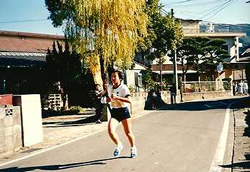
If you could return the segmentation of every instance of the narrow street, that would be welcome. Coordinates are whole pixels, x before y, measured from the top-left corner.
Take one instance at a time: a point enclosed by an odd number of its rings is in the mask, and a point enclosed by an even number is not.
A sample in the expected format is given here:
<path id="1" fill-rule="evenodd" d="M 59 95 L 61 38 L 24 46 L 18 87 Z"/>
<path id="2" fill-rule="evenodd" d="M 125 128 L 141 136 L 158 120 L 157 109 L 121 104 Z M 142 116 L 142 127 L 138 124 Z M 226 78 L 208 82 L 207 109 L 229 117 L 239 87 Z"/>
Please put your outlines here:
<path id="1" fill-rule="evenodd" d="M 108 136 L 107 131 L 103 131 L 77 141 L 25 159 L 0 167 L 0 171 L 79 171 L 94 172 L 98 171 L 113 172 L 127 171 L 146 172 L 208 172 L 211 168 L 224 125 L 227 106 L 235 100 L 228 100 L 221 101 L 207 101 L 186 103 L 175 105 L 167 105 L 161 109 L 146 115 L 133 121 L 133 129 L 136 139 L 138 150 L 138 157 L 134 159 L 129 158 L 129 147 L 128 142 L 120 125 L 118 131 L 125 146 L 121 155 L 118 159 L 112 157 L 114 146 Z"/>

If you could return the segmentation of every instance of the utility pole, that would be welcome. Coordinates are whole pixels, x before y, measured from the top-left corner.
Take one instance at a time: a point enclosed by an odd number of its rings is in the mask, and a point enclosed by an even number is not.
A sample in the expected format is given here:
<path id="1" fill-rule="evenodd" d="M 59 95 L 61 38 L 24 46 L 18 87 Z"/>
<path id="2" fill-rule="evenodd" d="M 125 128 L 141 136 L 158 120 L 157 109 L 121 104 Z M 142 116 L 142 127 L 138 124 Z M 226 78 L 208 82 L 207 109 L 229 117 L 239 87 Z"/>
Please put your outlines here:
<path id="1" fill-rule="evenodd" d="M 160 65 L 160 89 L 162 92 L 162 70 L 163 60 L 161 56 L 159 61 Z"/>
<path id="2" fill-rule="evenodd" d="M 176 95 L 178 91 L 178 81 L 177 66 L 177 57 L 176 50 L 174 49 L 172 50 L 173 60 L 173 82 L 175 85 Z M 171 9 L 171 14 L 173 21 L 174 22 L 175 22 L 174 13 L 173 9 Z"/>

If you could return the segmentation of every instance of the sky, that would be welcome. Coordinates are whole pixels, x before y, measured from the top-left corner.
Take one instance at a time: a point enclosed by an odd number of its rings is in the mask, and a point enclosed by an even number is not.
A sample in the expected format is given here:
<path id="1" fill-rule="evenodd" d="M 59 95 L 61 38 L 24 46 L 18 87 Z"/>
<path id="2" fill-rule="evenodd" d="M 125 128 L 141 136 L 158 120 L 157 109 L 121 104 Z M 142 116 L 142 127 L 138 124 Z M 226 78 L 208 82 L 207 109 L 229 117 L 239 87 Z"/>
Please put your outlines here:
<path id="1" fill-rule="evenodd" d="M 221 23 L 230 24 L 241 24 L 245 23 L 250 24 L 250 3 L 246 3 L 247 0 L 159 0 L 164 6 L 164 11 L 168 12 L 172 9 L 174 9 L 174 16 L 178 18 L 189 19 L 197 19 L 202 20 L 206 22 Z M 37 33 L 56 34 L 63 35 L 63 28 L 61 27 L 57 28 L 53 27 L 52 22 L 48 19 L 49 13 L 45 5 L 45 0 L 0 0 L 0 30 L 15 31 L 28 32 Z"/>
<path id="2" fill-rule="evenodd" d="M 207 22 L 217 23 L 230 24 L 246 24 L 244 23 L 250 24 L 250 3 L 245 3 L 248 1 L 246 0 L 160 0 L 163 5 L 164 5 L 164 10 L 169 11 L 173 8 L 175 17 L 186 19 L 198 19 Z"/>

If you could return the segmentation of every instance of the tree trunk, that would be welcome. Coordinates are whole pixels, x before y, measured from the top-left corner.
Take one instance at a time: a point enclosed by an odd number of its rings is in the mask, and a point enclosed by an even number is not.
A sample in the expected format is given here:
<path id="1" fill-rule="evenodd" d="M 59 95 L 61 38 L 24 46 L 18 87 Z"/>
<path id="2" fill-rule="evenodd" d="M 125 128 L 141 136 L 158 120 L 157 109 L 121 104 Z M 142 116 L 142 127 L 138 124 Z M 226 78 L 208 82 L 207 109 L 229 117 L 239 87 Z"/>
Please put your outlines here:
<path id="1" fill-rule="evenodd" d="M 103 86 L 102 73 L 102 68 L 103 70 L 102 64 L 103 66 L 102 58 L 100 58 L 99 61 L 99 63 L 97 64 L 95 73 L 92 72 L 95 84 L 99 84 L 99 85 Z"/>

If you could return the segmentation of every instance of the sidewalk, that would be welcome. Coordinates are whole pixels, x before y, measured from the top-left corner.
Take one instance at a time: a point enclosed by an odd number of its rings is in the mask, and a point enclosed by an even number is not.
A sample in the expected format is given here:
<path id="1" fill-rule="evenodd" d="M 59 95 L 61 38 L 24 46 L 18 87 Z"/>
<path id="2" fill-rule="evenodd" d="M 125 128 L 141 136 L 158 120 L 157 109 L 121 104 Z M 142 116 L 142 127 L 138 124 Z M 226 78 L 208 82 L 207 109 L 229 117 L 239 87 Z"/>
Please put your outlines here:
<path id="1" fill-rule="evenodd" d="M 20 159 L 26 156 L 31 156 L 40 152 L 45 152 L 46 150 L 53 149 L 54 147 L 69 143 L 83 138 L 99 132 L 107 130 L 108 125 L 108 121 L 103 121 L 98 125 L 93 118 L 95 114 L 95 110 L 89 110 L 82 114 L 70 115 L 50 116 L 52 117 L 43 118 L 43 131 L 44 141 L 36 145 L 29 147 L 23 147 L 18 151 L 10 155 L 6 156 L 0 156 L 0 165 L 8 162 L 15 161 L 15 159 Z M 147 114 L 152 111 L 145 111 L 139 115 L 135 115 L 135 118 L 137 118 Z M 108 133 L 107 136 L 108 138 Z"/>
<path id="2" fill-rule="evenodd" d="M 235 125 L 234 126 L 234 142 L 233 153 L 232 162 L 231 169 L 232 167 L 232 172 L 245 172 L 250 171 L 250 125 L 250 100 L 247 105 L 246 108 L 238 109 L 234 110 L 233 114 L 234 118 Z"/>
<path id="3" fill-rule="evenodd" d="M 98 124 L 94 123 L 96 122 L 91 122 L 92 117 L 95 115 L 95 111 L 91 110 L 93 111 L 85 111 L 87 112 L 82 114 L 76 115 L 67 115 L 55 116 L 44 118 L 43 119 L 43 132 L 44 140 L 43 142 L 33 146 L 29 147 L 24 147 L 19 150 L 11 155 L 7 156 L 0 157 L 0 164 L 6 163 L 7 161 L 11 161 L 15 159 L 21 158 L 21 157 L 30 155 L 30 153 L 34 153 L 48 149 L 58 145 L 65 144 L 65 143 L 86 137 L 97 132 L 103 131 L 107 129 L 107 121 L 103 121 L 102 123 Z"/>
<path id="4" fill-rule="evenodd" d="M 225 164 L 221 166 L 223 172 L 250 172 L 250 98 L 246 96 L 246 99 L 242 100 L 239 102 L 234 104 L 231 108 L 233 109 L 231 113 L 230 127 L 227 150 L 225 157 Z"/>
<path id="5" fill-rule="evenodd" d="M 42 147 L 47 147 L 60 144 L 75 139 L 83 137 L 87 135 L 89 135 L 98 131 L 105 130 L 107 127 L 107 121 L 103 121 L 102 123 L 98 124 L 88 119 L 91 119 L 95 114 L 94 110 L 90 113 L 78 115 L 67 115 L 55 117 L 44 118 L 43 121 L 44 141 L 45 142 L 37 146 Z"/>

